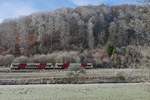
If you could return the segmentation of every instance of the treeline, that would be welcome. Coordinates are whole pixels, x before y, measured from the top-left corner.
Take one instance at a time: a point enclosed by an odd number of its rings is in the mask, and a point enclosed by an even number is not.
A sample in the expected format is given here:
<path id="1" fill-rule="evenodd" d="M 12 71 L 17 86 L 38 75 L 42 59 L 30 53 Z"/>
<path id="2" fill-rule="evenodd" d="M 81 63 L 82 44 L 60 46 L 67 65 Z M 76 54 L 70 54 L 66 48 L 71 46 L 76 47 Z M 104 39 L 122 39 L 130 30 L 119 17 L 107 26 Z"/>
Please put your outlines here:
<path id="1" fill-rule="evenodd" d="M 148 6 L 123 5 L 119 6 L 109 6 L 102 5 L 98 6 L 86 6 L 78 7 L 74 9 L 69 8 L 59 9 L 52 12 L 48 12 L 38 13 L 16 19 L 10 20 L 6 20 L 0 24 L 0 53 L 5 54 L 9 53 L 17 55 L 31 55 L 45 53 L 45 54 L 50 53 L 54 51 L 70 50 L 74 50 L 81 51 L 85 49 L 89 49 L 102 48 L 108 44 L 112 44 L 116 47 L 122 47 L 130 45 L 146 45 L 150 46 L 150 7 Z"/>

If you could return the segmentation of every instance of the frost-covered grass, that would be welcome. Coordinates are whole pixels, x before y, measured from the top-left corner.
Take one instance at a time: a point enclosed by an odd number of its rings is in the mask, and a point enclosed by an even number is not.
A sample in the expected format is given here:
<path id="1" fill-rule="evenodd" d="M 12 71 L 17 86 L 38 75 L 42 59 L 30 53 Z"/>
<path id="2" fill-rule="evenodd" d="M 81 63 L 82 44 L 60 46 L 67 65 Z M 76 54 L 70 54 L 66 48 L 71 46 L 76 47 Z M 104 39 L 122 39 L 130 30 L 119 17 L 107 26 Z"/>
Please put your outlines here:
<path id="1" fill-rule="evenodd" d="M 150 84 L 143 83 L 140 84 L 91 84 L 73 85 L 32 85 L 8 86 L 0 86 L 0 100 L 150 100 Z"/>

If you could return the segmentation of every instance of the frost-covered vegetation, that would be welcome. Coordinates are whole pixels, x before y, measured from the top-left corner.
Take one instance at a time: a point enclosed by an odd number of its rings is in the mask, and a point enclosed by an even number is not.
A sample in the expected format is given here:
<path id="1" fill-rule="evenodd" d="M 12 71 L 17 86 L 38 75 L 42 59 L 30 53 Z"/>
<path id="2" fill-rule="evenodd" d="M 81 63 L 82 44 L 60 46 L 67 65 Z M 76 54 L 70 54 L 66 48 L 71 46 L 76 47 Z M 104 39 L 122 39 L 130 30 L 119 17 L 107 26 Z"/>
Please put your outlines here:
<path id="1" fill-rule="evenodd" d="M 25 85 L 17 86 L 0 86 L 0 98 L 3 100 L 149 100 L 150 96 L 150 91 L 149 84 L 96 84 L 92 85 L 92 84 L 87 85 L 83 84 L 85 85 L 39 85 L 23 86 Z"/>
<path id="2" fill-rule="evenodd" d="M 38 13 L 12 20 L 7 20 L 0 24 L 0 65 L 9 66 L 13 62 L 18 62 L 22 63 L 31 62 L 48 63 L 46 62 L 55 63 L 71 62 L 76 63 L 93 63 L 94 66 L 108 68 L 112 67 L 117 68 L 137 68 L 148 61 L 149 61 L 149 54 L 143 59 L 142 51 L 144 47 L 150 47 L 150 6 L 131 5 L 111 6 L 100 5 L 98 6 L 83 6 L 72 9 L 70 8 L 59 9 L 52 12 Z M 150 48 L 146 49 L 150 51 Z M 149 66 L 145 64 L 144 66 Z"/>
<path id="3" fill-rule="evenodd" d="M 99 6 L 86 6 L 78 7 L 74 9 L 69 8 L 59 9 L 55 11 L 51 12 L 39 13 L 34 14 L 14 20 L 7 20 L 0 24 L 0 53 L 3 54 L 12 53 L 10 54 L 18 55 L 22 54 L 30 56 L 31 55 L 45 53 L 45 54 L 50 53 L 54 51 L 67 50 L 75 50 L 79 51 L 85 49 L 90 49 L 101 48 L 110 43 L 114 44 L 114 46 L 121 47 L 131 45 L 150 45 L 150 23 L 149 25 L 150 17 L 150 7 L 148 6 L 125 5 L 117 6 L 109 6 L 101 5 Z"/>
<path id="4" fill-rule="evenodd" d="M 15 57 L 12 55 L 8 55 L 0 56 L 0 65 L 3 66 L 8 67 L 12 64 L 10 63 L 44 63 L 54 63 L 52 64 L 59 63 L 81 63 L 83 64 L 88 63 L 92 63 L 95 68 L 145 68 L 140 65 L 148 66 L 149 60 L 149 54 L 145 55 L 146 52 L 140 51 L 140 49 L 133 46 L 129 46 L 125 48 L 117 48 L 115 47 L 113 48 L 109 46 L 108 47 L 101 49 L 99 49 L 85 50 L 81 52 L 77 51 L 57 51 L 52 53 L 46 54 L 38 54 L 31 56 L 21 56 Z M 147 51 L 150 51 L 148 47 Z"/>

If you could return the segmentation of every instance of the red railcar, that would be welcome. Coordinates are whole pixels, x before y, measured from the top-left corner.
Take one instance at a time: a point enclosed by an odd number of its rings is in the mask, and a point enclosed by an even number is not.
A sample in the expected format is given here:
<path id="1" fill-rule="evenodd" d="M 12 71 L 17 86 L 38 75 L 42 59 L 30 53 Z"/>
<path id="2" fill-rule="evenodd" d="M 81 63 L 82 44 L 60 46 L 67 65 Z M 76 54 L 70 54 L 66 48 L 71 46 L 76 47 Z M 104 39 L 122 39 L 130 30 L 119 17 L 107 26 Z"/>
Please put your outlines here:
<path id="1" fill-rule="evenodd" d="M 12 63 L 10 68 L 12 69 L 10 70 L 16 70 L 29 69 L 33 69 L 31 70 L 36 69 L 40 69 L 38 70 L 43 69 L 47 70 L 50 69 L 67 69 L 71 66 L 74 65 L 79 66 L 86 69 L 93 68 L 93 64 L 89 63 L 84 64 L 86 63 L 82 64 L 78 63 L 72 63 L 66 62 L 68 63 L 58 63 L 54 64 L 50 63 Z"/>

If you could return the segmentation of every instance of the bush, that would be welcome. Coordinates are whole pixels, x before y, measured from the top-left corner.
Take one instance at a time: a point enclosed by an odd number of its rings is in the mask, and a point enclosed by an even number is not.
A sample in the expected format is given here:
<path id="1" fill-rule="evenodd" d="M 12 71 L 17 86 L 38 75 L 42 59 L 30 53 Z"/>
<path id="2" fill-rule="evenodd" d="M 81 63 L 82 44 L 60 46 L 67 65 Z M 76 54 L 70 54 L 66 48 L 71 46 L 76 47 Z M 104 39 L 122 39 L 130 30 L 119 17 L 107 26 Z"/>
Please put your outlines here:
<path id="1" fill-rule="evenodd" d="M 79 56 L 79 52 L 73 51 L 69 52 L 69 53 L 71 60 L 72 63 L 80 63 L 81 61 Z"/>
<path id="2" fill-rule="evenodd" d="M 9 67 L 15 58 L 13 55 L 8 55 L 4 56 L 0 55 L 0 65 L 2 66 Z"/>
<path id="3" fill-rule="evenodd" d="M 51 53 L 53 54 L 48 54 L 47 57 L 48 62 L 51 63 L 56 63 L 56 59 L 57 53 Z"/>
<path id="4" fill-rule="evenodd" d="M 25 63 L 29 62 L 29 58 L 25 56 L 22 56 L 15 58 L 13 62 L 16 63 Z"/>
<path id="5" fill-rule="evenodd" d="M 141 62 L 141 61 L 143 57 L 143 56 L 140 50 L 135 47 L 131 46 L 128 46 L 127 49 L 127 54 L 126 52 L 127 60 L 127 64 L 130 65 L 133 69 L 133 67 L 136 68 L 137 68 L 137 65 L 143 62 Z"/>
<path id="6" fill-rule="evenodd" d="M 106 46 L 106 50 L 108 54 L 110 57 L 116 52 L 116 48 L 110 43 L 109 42 Z"/>
<path id="7" fill-rule="evenodd" d="M 79 77 L 82 75 L 86 74 L 86 73 L 85 69 L 84 69 L 79 66 L 73 65 L 69 67 L 67 75 L 70 79 L 69 81 L 72 83 L 78 83 L 79 81 Z"/>
<path id="8" fill-rule="evenodd" d="M 63 52 L 62 55 L 63 62 L 74 62 L 74 60 L 72 56 L 71 56 L 69 52 Z"/>
<path id="9" fill-rule="evenodd" d="M 31 58 L 34 63 L 48 63 L 48 57 L 46 55 L 42 54 L 43 55 L 35 55 Z"/>
<path id="10" fill-rule="evenodd" d="M 108 68 L 112 67 L 111 62 L 111 60 L 109 56 L 105 50 L 103 49 L 96 49 L 92 51 L 92 56 L 94 60 L 93 63 L 95 68 Z M 92 59 L 91 60 L 92 62 Z"/>
<path id="11" fill-rule="evenodd" d="M 78 54 L 78 52 L 70 51 L 72 52 L 58 52 L 56 56 L 55 54 L 55 61 L 59 63 L 69 62 L 74 63 L 79 63 L 80 62 L 80 58 Z"/>
<path id="12" fill-rule="evenodd" d="M 93 51 L 91 50 L 86 50 L 80 54 L 80 62 L 83 63 L 95 63 L 94 59 L 96 58 L 93 56 Z"/>
<path id="13" fill-rule="evenodd" d="M 13 55 L 7 55 L 3 57 L 3 64 L 5 67 L 9 67 L 15 58 Z"/>
<path id="14" fill-rule="evenodd" d="M 116 75 L 116 80 L 114 81 L 119 82 L 127 82 L 126 76 L 124 72 L 118 72 Z"/>
<path id="15" fill-rule="evenodd" d="M 55 56 L 55 62 L 58 63 L 63 63 L 64 61 L 64 56 L 63 52 L 58 52 Z"/>
<path id="16" fill-rule="evenodd" d="M 4 56 L 0 55 L 0 65 L 3 65 L 4 62 L 3 61 Z"/>
<path id="17" fill-rule="evenodd" d="M 115 53 L 111 56 L 111 60 L 112 60 L 113 67 L 118 68 L 138 68 L 138 67 L 141 63 L 143 57 L 141 53 L 138 49 L 135 48 L 137 47 L 129 46 L 125 48 L 124 47 L 120 48 L 116 48 L 116 49 Z"/>

